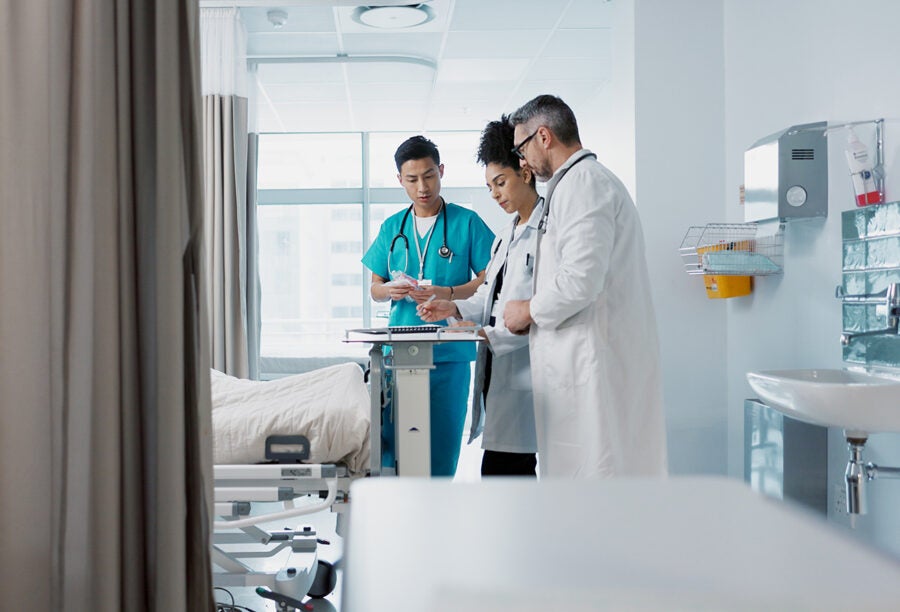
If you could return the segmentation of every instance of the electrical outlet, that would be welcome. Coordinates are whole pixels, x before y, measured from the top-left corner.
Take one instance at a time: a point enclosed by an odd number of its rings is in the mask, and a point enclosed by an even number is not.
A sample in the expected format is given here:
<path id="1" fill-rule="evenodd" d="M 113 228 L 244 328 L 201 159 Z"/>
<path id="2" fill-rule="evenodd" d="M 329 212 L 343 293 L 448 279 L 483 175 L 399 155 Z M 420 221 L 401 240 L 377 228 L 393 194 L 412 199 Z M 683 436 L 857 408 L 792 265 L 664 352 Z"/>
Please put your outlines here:
<path id="1" fill-rule="evenodd" d="M 833 485 L 834 500 L 833 511 L 836 515 L 847 515 L 846 502 L 846 485 L 842 483 Z"/>

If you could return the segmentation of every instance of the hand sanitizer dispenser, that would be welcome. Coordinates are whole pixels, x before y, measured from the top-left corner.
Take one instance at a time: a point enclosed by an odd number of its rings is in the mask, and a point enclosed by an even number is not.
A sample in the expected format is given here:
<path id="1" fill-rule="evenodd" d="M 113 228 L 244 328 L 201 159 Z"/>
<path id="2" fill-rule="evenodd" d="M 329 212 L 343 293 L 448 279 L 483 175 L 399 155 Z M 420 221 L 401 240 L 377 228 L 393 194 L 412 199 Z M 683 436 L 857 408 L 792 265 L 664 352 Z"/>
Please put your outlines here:
<path id="1" fill-rule="evenodd" d="M 757 141 L 744 154 L 744 183 L 745 193 L 744 216 L 746 223 L 776 219 L 786 220 L 798 218 L 827 217 L 828 183 L 827 176 L 828 164 L 826 131 L 827 121 L 793 126 Z"/>

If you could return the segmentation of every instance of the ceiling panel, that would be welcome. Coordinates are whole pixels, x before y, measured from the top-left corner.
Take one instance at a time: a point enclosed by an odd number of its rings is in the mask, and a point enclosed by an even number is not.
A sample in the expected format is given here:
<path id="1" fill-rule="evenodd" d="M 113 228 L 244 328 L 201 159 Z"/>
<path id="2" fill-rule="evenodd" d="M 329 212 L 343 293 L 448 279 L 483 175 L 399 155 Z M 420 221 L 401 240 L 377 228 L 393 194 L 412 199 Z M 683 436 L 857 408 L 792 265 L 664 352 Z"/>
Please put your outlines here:
<path id="1" fill-rule="evenodd" d="M 540 2 L 517 0 L 456 0 L 450 30 L 494 30 L 502 24 L 503 29 L 508 31 L 522 29 L 547 29 L 553 26 L 570 2 L 557 0 Z"/>
<path id="2" fill-rule="evenodd" d="M 352 83 L 386 83 L 423 82 L 430 83 L 435 71 L 430 67 L 417 64 L 403 63 L 371 62 L 346 63 L 347 75 Z"/>
<path id="3" fill-rule="evenodd" d="M 328 102 L 345 99 L 346 95 L 346 86 L 342 83 L 305 83 L 266 85 L 265 90 L 270 99 L 276 100 L 280 103 L 311 102 Z"/>
<path id="4" fill-rule="evenodd" d="M 592 58 L 543 58 L 536 61 L 529 70 L 527 76 L 528 80 L 583 80 L 590 81 L 610 78 L 610 67 L 609 63 Z"/>
<path id="5" fill-rule="evenodd" d="M 610 53 L 611 39 L 609 30 L 601 29 L 567 29 L 557 31 L 552 34 L 543 50 L 543 56 L 567 58 L 574 57 L 592 57 L 602 59 L 607 59 Z"/>
<path id="6" fill-rule="evenodd" d="M 287 131 L 308 131 L 317 132 L 354 130 L 349 107 L 345 102 L 323 104 L 313 103 L 279 104 L 275 107 L 284 126 Z"/>
<path id="7" fill-rule="evenodd" d="M 451 59 L 442 61 L 438 71 L 438 82 L 455 82 L 462 83 L 466 82 L 497 81 L 504 81 L 515 82 L 522 76 L 529 64 L 530 60 L 523 58 L 495 59 L 490 58 L 482 58 L 478 59 Z"/>
<path id="8" fill-rule="evenodd" d="M 248 34 L 247 49 L 248 55 L 286 55 L 290 56 L 301 55 L 336 55 L 340 50 L 338 38 L 335 34 L 309 33 L 301 33 L 272 32 L 268 33 Z"/>
<path id="9" fill-rule="evenodd" d="M 296 33 L 333 32 L 335 28 L 333 8 L 329 7 L 309 7 L 289 6 L 285 7 L 276 5 L 272 7 L 241 8 L 240 14 L 248 32 L 273 32 Z M 277 28 L 268 20 L 267 13 L 272 8 L 286 12 L 288 16 L 287 21 L 281 28 Z"/>
<path id="10" fill-rule="evenodd" d="M 609 28 L 612 24 L 614 8 L 612 0 L 574 0 L 569 7 L 559 25 L 560 28 Z"/>
<path id="11" fill-rule="evenodd" d="M 436 130 L 481 130 L 487 122 L 498 119 L 504 111 L 501 107 L 502 103 L 494 99 L 482 100 L 473 99 L 465 102 L 455 102 L 447 100 L 432 100 L 428 120 L 429 129 Z"/>
<path id="12" fill-rule="evenodd" d="M 353 109 L 359 125 L 371 126 L 371 131 L 386 131 L 399 130 L 420 131 L 424 129 L 426 112 L 424 103 L 405 108 L 404 115 L 398 115 L 396 105 L 389 103 L 373 103 L 358 106 Z"/>
<path id="13" fill-rule="evenodd" d="M 344 74 L 341 63 L 323 63 L 312 62 L 308 63 L 259 63 L 257 67 L 257 77 L 260 82 L 267 84 L 296 83 L 318 84 L 324 82 L 344 82 Z"/>
<path id="14" fill-rule="evenodd" d="M 388 34 L 367 32 L 358 34 L 347 34 L 343 36 L 344 51 L 350 55 L 375 54 L 403 54 L 412 56 L 428 58 L 433 60 L 438 57 L 441 44 L 441 36 L 432 33 L 410 32 Z"/>
<path id="15" fill-rule="evenodd" d="M 350 95 L 354 101 L 369 102 L 382 102 L 391 101 L 397 103 L 403 103 L 409 100 L 427 100 L 432 90 L 430 83 L 421 83 L 417 82 L 407 83 L 364 83 L 352 82 L 350 86 Z"/>
<path id="16" fill-rule="evenodd" d="M 265 15 L 269 9 L 262 0 L 243 0 L 253 5 L 240 9 L 248 34 L 248 55 L 298 59 L 290 63 L 257 63 L 259 129 L 299 131 L 373 130 L 410 131 L 482 129 L 484 123 L 512 110 L 541 92 L 557 94 L 574 106 L 592 106 L 611 77 L 611 25 L 616 6 L 607 0 L 435 0 L 427 1 L 436 18 L 419 27 L 401 30 L 378 30 L 352 20 L 355 7 L 345 0 L 325 3 L 285 0 L 289 6 L 271 6 L 288 12 L 287 24 L 276 30 Z M 398 56 L 422 62 L 359 62 L 351 59 L 362 56 Z M 327 58 L 335 60 L 344 53 L 348 61 L 315 61 Z M 239 7 L 242 0 L 228 0 Z"/>
<path id="17" fill-rule="evenodd" d="M 511 86 L 509 81 L 493 81 L 466 82 L 464 86 L 454 82 L 437 82 L 434 91 L 434 100 L 446 99 L 453 101 L 471 99 L 503 99 L 509 95 Z"/>
<path id="18" fill-rule="evenodd" d="M 547 30 L 539 30 L 523 29 L 511 31 L 488 30 L 482 31 L 452 31 L 448 34 L 443 55 L 444 59 L 484 57 L 503 58 L 514 58 L 532 54 L 534 50 L 547 36 Z"/>

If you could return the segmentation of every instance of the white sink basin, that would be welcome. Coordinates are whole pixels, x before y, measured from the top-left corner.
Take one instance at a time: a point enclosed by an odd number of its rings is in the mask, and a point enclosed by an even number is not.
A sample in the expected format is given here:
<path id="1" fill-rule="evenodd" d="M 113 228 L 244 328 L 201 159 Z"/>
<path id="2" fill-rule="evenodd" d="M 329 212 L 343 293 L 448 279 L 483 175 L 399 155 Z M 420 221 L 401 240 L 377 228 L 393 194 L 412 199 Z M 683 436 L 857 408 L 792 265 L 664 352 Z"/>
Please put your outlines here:
<path id="1" fill-rule="evenodd" d="M 865 434 L 879 432 L 900 432 L 900 379 L 841 369 L 800 369 L 794 370 L 760 371 L 746 373 L 749 384 L 764 402 L 788 416 L 803 421 L 824 426 L 844 428 L 848 433 L 865 437 Z"/>

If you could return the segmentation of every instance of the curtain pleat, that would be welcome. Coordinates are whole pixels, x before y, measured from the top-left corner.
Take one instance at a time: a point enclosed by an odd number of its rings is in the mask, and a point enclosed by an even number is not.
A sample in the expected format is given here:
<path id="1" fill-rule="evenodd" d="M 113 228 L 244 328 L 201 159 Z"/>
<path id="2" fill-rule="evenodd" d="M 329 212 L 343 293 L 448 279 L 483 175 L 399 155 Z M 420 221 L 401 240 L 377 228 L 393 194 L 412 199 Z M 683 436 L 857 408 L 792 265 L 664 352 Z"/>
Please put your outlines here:
<path id="1" fill-rule="evenodd" d="M 59 50 L 69 49 L 72 6 L 51 7 L 49 2 L 0 2 L 0 207 L 0 419 L 0 591 L 5 609 L 50 609 L 52 584 L 62 575 L 54 553 L 59 547 L 58 532 L 65 509 L 53 501 L 54 476 L 61 469 L 61 428 L 53 426 L 62 419 L 64 387 L 59 338 L 62 334 L 64 277 L 62 261 L 65 232 L 65 137 L 67 105 L 58 93 L 68 90 L 70 74 Z"/>
<path id="2" fill-rule="evenodd" d="M 251 379 L 258 380 L 260 376 L 261 303 L 261 289 L 259 281 L 259 243 L 256 190 L 258 167 L 258 148 L 259 134 L 250 133 L 248 139 L 246 189 L 247 199 L 247 215 L 246 238 L 247 252 L 246 273 L 247 283 L 246 287 L 247 305 L 247 334 L 249 373 Z"/>
<path id="3" fill-rule="evenodd" d="M 192 2 L 33 0 L 0 4 L 0 288 L 0 579 L 3 609 L 106 610 L 213 610 L 209 542 L 212 470 L 202 172 L 197 7 Z"/>
<path id="4" fill-rule="evenodd" d="M 247 236 L 248 218 L 247 193 L 247 99 L 238 96 L 211 94 L 203 98 L 205 221 L 206 242 L 210 247 L 207 254 L 210 277 L 208 300 L 210 310 L 211 363 L 213 368 L 239 378 L 247 378 L 250 374 L 248 334 L 248 261 Z"/>

